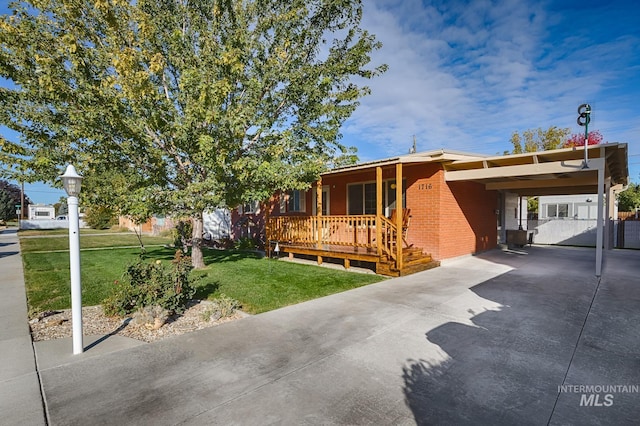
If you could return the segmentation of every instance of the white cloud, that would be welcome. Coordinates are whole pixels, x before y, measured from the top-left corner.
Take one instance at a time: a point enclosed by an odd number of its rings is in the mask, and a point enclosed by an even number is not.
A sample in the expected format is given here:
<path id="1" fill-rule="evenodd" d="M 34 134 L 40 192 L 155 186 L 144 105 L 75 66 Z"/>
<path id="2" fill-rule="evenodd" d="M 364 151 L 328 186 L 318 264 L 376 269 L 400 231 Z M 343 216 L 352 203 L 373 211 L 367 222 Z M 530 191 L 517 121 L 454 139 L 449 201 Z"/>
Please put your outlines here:
<path id="1" fill-rule="evenodd" d="M 420 151 L 442 147 L 493 153 L 511 148 L 508 141 L 512 131 L 555 125 L 580 130 L 575 123 L 577 105 L 587 100 L 608 109 L 593 114 L 604 124 L 600 129 L 607 140 L 618 139 L 616 130 L 621 129 L 626 136 L 638 128 L 627 124 L 628 130 L 623 130 L 629 116 L 610 117 L 610 112 L 622 110 L 615 99 L 631 103 L 624 93 L 612 94 L 617 85 L 625 85 L 624 76 L 629 74 L 629 63 L 638 65 L 638 30 L 608 39 L 602 31 L 612 22 L 600 22 L 593 17 L 587 35 L 565 27 L 576 24 L 569 11 L 549 11 L 536 4 L 516 0 L 433 2 L 368 0 L 365 4 L 363 25 L 383 42 L 384 47 L 373 55 L 373 64 L 387 63 L 390 71 L 369 83 L 373 94 L 363 99 L 361 106 L 343 128 L 344 142 L 359 145 L 361 159 L 372 159 L 406 152 L 411 145 L 412 135 L 416 135 Z"/>

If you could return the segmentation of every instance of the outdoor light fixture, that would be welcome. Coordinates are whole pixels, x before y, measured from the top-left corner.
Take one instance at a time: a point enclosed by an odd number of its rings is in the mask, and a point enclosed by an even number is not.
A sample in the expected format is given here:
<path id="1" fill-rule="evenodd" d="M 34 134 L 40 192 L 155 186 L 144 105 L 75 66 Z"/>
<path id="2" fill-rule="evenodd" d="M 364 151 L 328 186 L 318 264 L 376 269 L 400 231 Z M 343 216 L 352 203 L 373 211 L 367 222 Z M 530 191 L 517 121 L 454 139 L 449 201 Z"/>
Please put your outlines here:
<path id="1" fill-rule="evenodd" d="M 82 302 L 81 285 L 80 262 L 78 197 L 81 187 L 82 176 L 78 175 L 73 165 L 68 165 L 64 174 L 60 177 L 63 182 L 64 188 L 68 195 L 69 238 L 70 267 L 71 289 L 72 319 L 73 343 L 73 355 L 83 353 L 82 316 Z"/>
<path id="2" fill-rule="evenodd" d="M 68 165 L 66 170 L 64 174 L 60 178 L 62 179 L 64 188 L 68 196 L 77 197 L 80 192 L 81 186 L 82 176 L 78 175 L 73 165 Z"/>
<path id="3" fill-rule="evenodd" d="M 592 199 L 591 198 L 587 198 L 586 201 L 588 203 L 592 202 Z"/>

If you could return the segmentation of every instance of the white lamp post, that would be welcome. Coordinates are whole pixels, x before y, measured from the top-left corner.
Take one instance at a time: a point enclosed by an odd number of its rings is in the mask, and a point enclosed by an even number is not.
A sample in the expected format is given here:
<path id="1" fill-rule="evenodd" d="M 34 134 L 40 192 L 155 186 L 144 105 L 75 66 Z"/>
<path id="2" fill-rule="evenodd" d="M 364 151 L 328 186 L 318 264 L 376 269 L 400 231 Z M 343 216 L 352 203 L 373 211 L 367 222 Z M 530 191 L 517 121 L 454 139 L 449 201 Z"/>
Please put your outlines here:
<path id="1" fill-rule="evenodd" d="M 82 176 L 78 175 L 73 165 L 68 165 L 64 175 L 61 176 L 65 190 L 68 196 L 69 236 L 70 264 L 71 290 L 72 318 L 73 340 L 73 355 L 83 353 L 82 310 L 81 279 L 80 268 L 79 222 L 78 203 L 78 197 L 81 187 Z"/>

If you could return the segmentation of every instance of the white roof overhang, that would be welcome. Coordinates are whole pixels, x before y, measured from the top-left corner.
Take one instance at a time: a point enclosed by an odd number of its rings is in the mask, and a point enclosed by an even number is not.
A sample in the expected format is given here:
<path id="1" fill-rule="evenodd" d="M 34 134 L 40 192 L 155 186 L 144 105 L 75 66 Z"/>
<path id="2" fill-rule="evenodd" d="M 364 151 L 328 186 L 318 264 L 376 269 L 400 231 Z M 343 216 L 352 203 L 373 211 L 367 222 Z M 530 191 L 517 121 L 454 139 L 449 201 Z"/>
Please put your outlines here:
<path id="1" fill-rule="evenodd" d="M 620 143 L 588 146 L 588 162 L 586 168 L 584 162 L 584 148 L 570 148 L 530 153 L 461 160 L 445 163 L 445 180 L 449 182 L 462 181 L 472 181 L 484 184 L 487 190 L 505 190 L 527 196 L 565 194 L 593 194 L 598 192 L 598 170 L 603 170 L 606 178 L 611 178 L 611 185 L 628 185 L 627 145 Z"/>

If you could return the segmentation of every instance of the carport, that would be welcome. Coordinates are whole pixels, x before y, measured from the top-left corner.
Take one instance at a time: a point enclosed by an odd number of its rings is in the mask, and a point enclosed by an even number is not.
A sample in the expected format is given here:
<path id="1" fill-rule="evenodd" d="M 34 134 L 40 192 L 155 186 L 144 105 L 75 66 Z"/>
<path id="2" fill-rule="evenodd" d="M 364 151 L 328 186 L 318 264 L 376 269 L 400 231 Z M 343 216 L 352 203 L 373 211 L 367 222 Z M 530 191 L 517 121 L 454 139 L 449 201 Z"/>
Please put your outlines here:
<path id="1" fill-rule="evenodd" d="M 490 157 L 468 160 L 460 160 L 445 164 L 445 181 L 472 181 L 483 184 L 487 190 L 509 191 L 525 196 L 586 194 L 598 194 L 597 200 L 598 204 L 595 276 L 601 276 L 603 251 L 605 240 L 607 249 L 611 249 L 611 231 L 610 220 L 604 221 L 604 212 L 612 216 L 614 194 L 626 188 L 629 182 L 628 171 L 628 155 L 626 143 L 609 143 L 584 147 Z"/>

